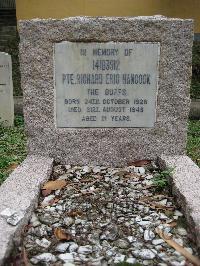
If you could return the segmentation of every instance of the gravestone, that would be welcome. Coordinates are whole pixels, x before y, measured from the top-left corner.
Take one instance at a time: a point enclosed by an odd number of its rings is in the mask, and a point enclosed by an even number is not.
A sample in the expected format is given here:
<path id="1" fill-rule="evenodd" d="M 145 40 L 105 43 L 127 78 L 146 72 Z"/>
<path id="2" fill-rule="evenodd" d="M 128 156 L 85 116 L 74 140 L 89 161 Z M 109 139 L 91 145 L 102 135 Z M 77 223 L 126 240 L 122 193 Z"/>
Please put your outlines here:
<path id="1" fill-rule="evenodd" d="M 14 110 L 13 91 L 12 72 L 12 68 L 11 57 L 8 53 L 0 52 L 0 120 L 4 125 L 8 126 L 12 126 L 14 121 Z"/>
<path id="2" fill-rule="evenodd" d="M 72 164 L 88 164 L 121 165 L 126 164 L 129 160 L 148 158 L 154 159 L 161 154 L 172 155 L 180 155 L 185 153 L 187 129 L 187 122 L 190 102 L 189 91 L 191 72 L 191 50 L 193 38 L 193 20 L 174 19 L 158 16 L 152 17 L 118 18 L 101 18 L 79 17 L 57 20 L 39 20 L 21 21 L 19 25 L 21 40 L 20 48 L 22 83 L 24 94 L 24 112 L 29 141 L 29 154 L 43 155 Z"/>

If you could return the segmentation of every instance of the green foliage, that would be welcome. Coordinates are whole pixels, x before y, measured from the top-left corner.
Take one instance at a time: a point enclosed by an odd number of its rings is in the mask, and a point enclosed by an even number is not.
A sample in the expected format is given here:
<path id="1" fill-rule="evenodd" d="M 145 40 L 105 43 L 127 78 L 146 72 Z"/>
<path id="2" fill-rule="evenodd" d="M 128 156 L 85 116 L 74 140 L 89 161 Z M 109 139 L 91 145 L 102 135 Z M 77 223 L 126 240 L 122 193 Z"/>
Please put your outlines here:
<path id="1" fill-rule="evenodd" d="M 187 155 L 192 158 L 192 159 L 200 168 L 200 121 L 198 120 L 190 120 L 188 126 L 187 146 Z"/>
<path id="2" fill-rule="evenodd" d="M 174 168 L 169 168 L 156 174 L 155 175 L 153 179 L 153 185 L 155 186 L 156 190 L 157 191 L 161 191 L 167 187 L 169 183 L 168 181 L 168 177 L 172 175 L 173 169 Z"/>
<path id="3" fill-rule="evenodd" d="M 0 155 L 1 153 L 0 160 L 0 183 L 2 183 L 12 170 L 12 165 L 14 164 L 18 164 L 22 162 L 26 156 L 26 138 L 24 132 L 24 128 L 23 117 L 19 116 L 15 116 L 15 126 L 13 127 L 3 127 L 3 123 L 0 123 Z"/>

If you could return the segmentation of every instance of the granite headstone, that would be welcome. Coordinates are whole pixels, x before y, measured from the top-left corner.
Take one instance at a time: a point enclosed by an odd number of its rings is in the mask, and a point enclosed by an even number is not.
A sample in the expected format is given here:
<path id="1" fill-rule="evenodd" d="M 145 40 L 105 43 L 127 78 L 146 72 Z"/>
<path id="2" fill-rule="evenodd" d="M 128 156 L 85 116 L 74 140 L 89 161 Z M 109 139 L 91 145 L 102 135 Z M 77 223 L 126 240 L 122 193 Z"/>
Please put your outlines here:
<path id="1" fill-rule="evenodd" d="M 20 21 L 19 25 L 21 45 L 20 49 L 22 84 L 24 92 L 24 112 L 29 141 L 29 154 L 45 155 L 70 164 L 88 164 L 125 165 L 129 160 L 148 158 L 154 159 L 161 154 L 176 155 L 185 153 L 187 130 L 187 122 L 190 102 L 189 91 L 191 72 L 191 50 L 193 38 L 193 20 L 174 19 L 158 16 L 152 17 L 115 18 L 101 17 L 76 17 L 59 20 L 51 19 L 44 20 L 39 19 Z"/>

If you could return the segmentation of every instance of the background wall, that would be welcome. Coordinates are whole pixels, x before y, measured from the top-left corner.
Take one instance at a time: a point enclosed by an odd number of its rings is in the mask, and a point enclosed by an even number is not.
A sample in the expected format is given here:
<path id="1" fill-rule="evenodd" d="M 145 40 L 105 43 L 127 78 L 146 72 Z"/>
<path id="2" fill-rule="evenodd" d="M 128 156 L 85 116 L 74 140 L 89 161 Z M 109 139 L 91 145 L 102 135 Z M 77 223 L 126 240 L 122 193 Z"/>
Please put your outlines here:
<path id="1" fill-rule="evenodd" d="M 138 16 L 142 15 L 146 16 L 159 14 L 170 17 L 191 18 L 195 19 L 195 33 L 200 33 L 200 0 L 16 0 L 16 5 L 17 19 L 46 18 L 62 18 L 66 17 L 83 15 L 86 16 Z"/>

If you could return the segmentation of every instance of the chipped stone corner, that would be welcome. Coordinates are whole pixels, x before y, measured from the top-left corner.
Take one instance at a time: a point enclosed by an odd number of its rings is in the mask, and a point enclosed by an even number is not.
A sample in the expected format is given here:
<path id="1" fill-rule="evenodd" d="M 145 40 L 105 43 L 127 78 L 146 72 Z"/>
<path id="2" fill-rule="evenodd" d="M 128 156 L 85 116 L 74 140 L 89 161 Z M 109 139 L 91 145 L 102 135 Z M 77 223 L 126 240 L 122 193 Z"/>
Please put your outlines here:
<path id="1" fill-rule="evenodd" d="M 51 173 L 53 164 L 53 159 L 47 157 L 35 156 L 28 156 L 21 165 L 14 170 L 4 183 L 0 187 L 0 231 L 0 265 L 4 265 L 5 260 L 9 255 L 14 243 L 14 239 L 18 239 L 21 233 L 22 228 L 28 221 L 30 217 L 32 211 L 34 207 L 37 202 L 41 184 L 46 181 L 49 177 Z"/>
<path id="2" fill-rule="evenodd" d="M 188 225 L 193 236 L 196 241 L 197 247 L 200 251 L 200 195 L 199 191 L 200 185 L 200 168 L 187 156 L 163 156 L 158 157 L 158 163 L 161 169 L 172 168 L 174 169 L 170 180 L 172 187 L 172 192 L 176 199 L 177 203 L 181 208 L 186 218 Z"/>

